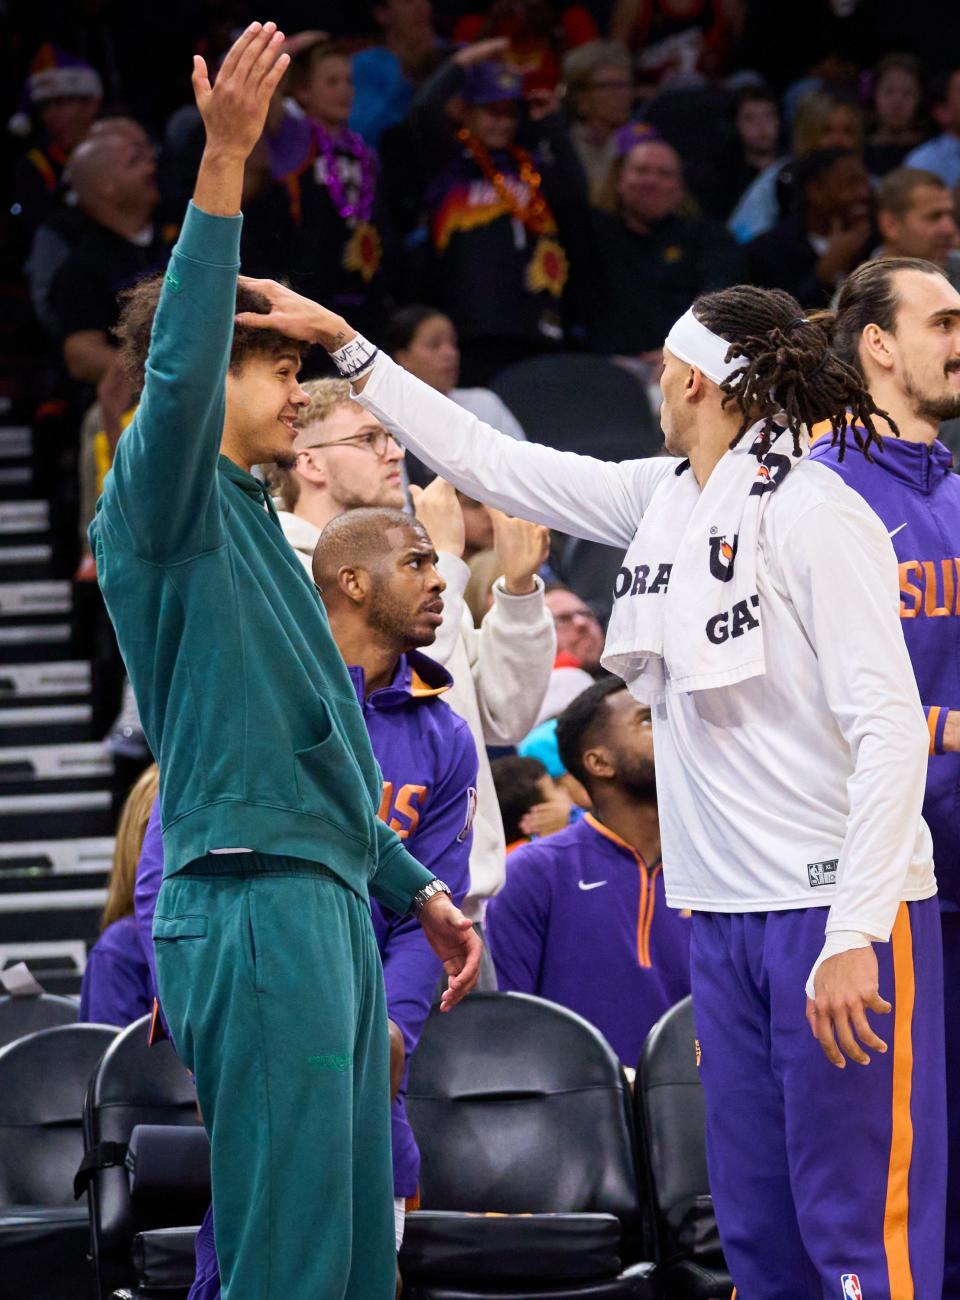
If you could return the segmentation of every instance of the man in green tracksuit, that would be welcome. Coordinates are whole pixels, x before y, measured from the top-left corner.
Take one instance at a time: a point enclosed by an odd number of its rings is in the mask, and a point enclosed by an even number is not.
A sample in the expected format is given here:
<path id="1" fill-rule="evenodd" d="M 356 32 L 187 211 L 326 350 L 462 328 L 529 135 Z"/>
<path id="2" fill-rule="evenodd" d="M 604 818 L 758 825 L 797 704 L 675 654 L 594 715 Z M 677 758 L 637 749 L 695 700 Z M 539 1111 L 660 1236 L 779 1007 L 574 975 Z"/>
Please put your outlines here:
<path id="1" fill-rule="evenodd" d="M 252 24 L 229 52 L 212 90 L 202 59 L 195 60 L 194 88 L 208 136 L 194 197 L 163 282 L 136 287 L 120 321 L 122 350 L 134 372 L 146 360 L 138 413 L 121 441 L 90 533 L 99 577 L 153 752 L 160 762 L 165 871 L 154 927 L 160 994 L 178 1051 L 193 1072 L 211 1141 L 215 1224 L 225 1300 L 384 1300 L 393 1295 L 395 1264 L 390 1144 L 387 1022 L 367 890 L 397 913 L 414 909 L 451 977 L 444 1005 L 450 1008 L 475 983 L 480 942 L 442 888 L 376 817 L 382 787 L 356 696 L 316 591 L 285 539 L 253 465 L 291 456 L 296 410 L 307 400 L 297 381 L 300 345 L 276 332 L 235 328 L 243 165 L 261 133 L 269 100 L 288 62 L 273 24 Z M 267 303 L 241 296 L 241 308 L 265 311 Z"/>

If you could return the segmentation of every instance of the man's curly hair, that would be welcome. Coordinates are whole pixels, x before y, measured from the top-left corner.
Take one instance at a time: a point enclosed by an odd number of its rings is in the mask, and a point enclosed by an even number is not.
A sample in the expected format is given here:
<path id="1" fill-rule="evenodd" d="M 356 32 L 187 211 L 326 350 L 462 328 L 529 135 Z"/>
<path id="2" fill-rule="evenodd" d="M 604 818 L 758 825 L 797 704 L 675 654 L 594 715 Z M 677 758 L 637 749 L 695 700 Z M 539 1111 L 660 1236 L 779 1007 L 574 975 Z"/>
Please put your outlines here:
<path id="1" fill-rule="evenodd" d="M 162 272 L 142 279 L 120 295 L 120 317 L 113 333 L 119 344 L 119 359 L 136 397 L 142 392 L 153 323 L 166 274 Z M 303 354 L 308 346 L 301 341 L 292 339 L 273 329 L 259 329 L 235 324 L 229 363 L 230 371 L 237 373 L 251 356 L 274 357 L 287 352 Z M 236 294 L 236 311 L 268 315 L 270 308 L 266 297 L 238 283 Z"/>

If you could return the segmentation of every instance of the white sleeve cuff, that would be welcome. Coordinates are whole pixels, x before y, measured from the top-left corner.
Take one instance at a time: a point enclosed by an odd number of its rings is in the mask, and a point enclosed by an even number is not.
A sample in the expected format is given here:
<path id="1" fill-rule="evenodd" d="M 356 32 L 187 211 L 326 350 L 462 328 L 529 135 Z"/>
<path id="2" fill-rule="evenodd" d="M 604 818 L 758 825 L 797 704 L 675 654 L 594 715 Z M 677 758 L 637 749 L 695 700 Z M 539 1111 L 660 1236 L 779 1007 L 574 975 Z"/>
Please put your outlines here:
<path id="1" fill-rule="evenodd" d="M 873 941 L 871 937 L 859 931 L 836 930 L 828 934 L 823 947 L 812 968 L 806 984 L 806 995 L 811 999 L 815 998 L 814 978 L 817 971 L 822 963 L 829 958 L 846 951 L 869 947 Z"/>

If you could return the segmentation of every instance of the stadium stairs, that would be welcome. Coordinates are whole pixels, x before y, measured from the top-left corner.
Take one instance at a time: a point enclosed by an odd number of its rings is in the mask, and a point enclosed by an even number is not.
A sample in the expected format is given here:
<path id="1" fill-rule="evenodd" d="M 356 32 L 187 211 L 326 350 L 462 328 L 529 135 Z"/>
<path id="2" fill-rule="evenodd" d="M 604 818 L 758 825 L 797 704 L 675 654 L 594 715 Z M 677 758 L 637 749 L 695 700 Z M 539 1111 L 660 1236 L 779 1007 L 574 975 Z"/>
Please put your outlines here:
<path id="1" fill-rule="evenodd" d="M 43 436 L 51 426 L 14 424 L 9 409 L 0 411 L 0 971 L 22 960 L 48 992 L 78 994 L 88 948 L 96 938 L 112 856 L 116 798 L 114 757 L 98 738 L 105 728 L 95 705 L 89 608 L 99 597 L 94 584 L 75 584 L 69 578 L 76 561 L 76 533 L 69 501 L 64 505 L 62 484 L 72 478 Z"/>

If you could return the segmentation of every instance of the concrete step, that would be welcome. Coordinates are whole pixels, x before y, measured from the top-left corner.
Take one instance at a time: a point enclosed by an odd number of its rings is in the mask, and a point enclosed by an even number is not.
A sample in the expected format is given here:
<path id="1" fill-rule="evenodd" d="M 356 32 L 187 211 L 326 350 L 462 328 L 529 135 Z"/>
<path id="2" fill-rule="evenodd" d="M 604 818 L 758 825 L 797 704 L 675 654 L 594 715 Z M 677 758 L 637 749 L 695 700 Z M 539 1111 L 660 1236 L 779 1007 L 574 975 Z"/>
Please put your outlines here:
<path id="1" fill-rule="evenodd" d="M 63 660 L 46 663 L 25 663 L 0 666 L 0 704 L 47 697 L 61 699 L 91 696 L 91 667 L 89 661 L 77 660 Z"/>
<path id="2" fill-rule="evenodd" d="M 29 458 L 33 451 L 33 440 L 32 431 L 29 426 L 6 425 L 0 427 L 0 460 Z"/>
<path id="3" fill-rule="evenodd" d="M 111 792 L 106 789 L 71 793 L 0 794 L 0 843 L 66 839 L 72 837 L 85 838 L 109 836 L 113 833 L 113 802 Z"/>
<path id="4" fill-rule="evenodd" d="M 110 872 L 115 844 L 113 836 L 99 836 L 52 840 L 28 840 L 17 843 L 0 843 L 0 876 L 11 874 L 30 874 L 51 879 L 64 876 L 94 876 Z"/>
<path id="5" fill-rule="evenodd" d="M 13 780 L 38 782 L 80 780 L 99 778 L 111 779 L 114 769 L 113 753 L 101 742 L 85 742 L 74 744 L 37 746 L 0 746 L 0 782 Z M 6 711 L 0 709 L 0 720 Z"/>
<path id="6" fill-rule="evenodd" d="M 69 580 L 43 580 L 19 582 L 0 582 L 0 618 L 18 618 L 70 614 L 73 607 L 72 589 Z"/>
<path id="7" fill-rule="evenodd" d="M 47 533 L 50 528 L 50 508 L 48 500 L 35 500 L 0 501 L 0 534 L 18 534 Z"/>
<path id="8" fill-rule="evenodd" d="M 64 744 L 90 741 L 93 718 L 93 703 L 74 703 L 0 708 L 0 748 Z"/>

